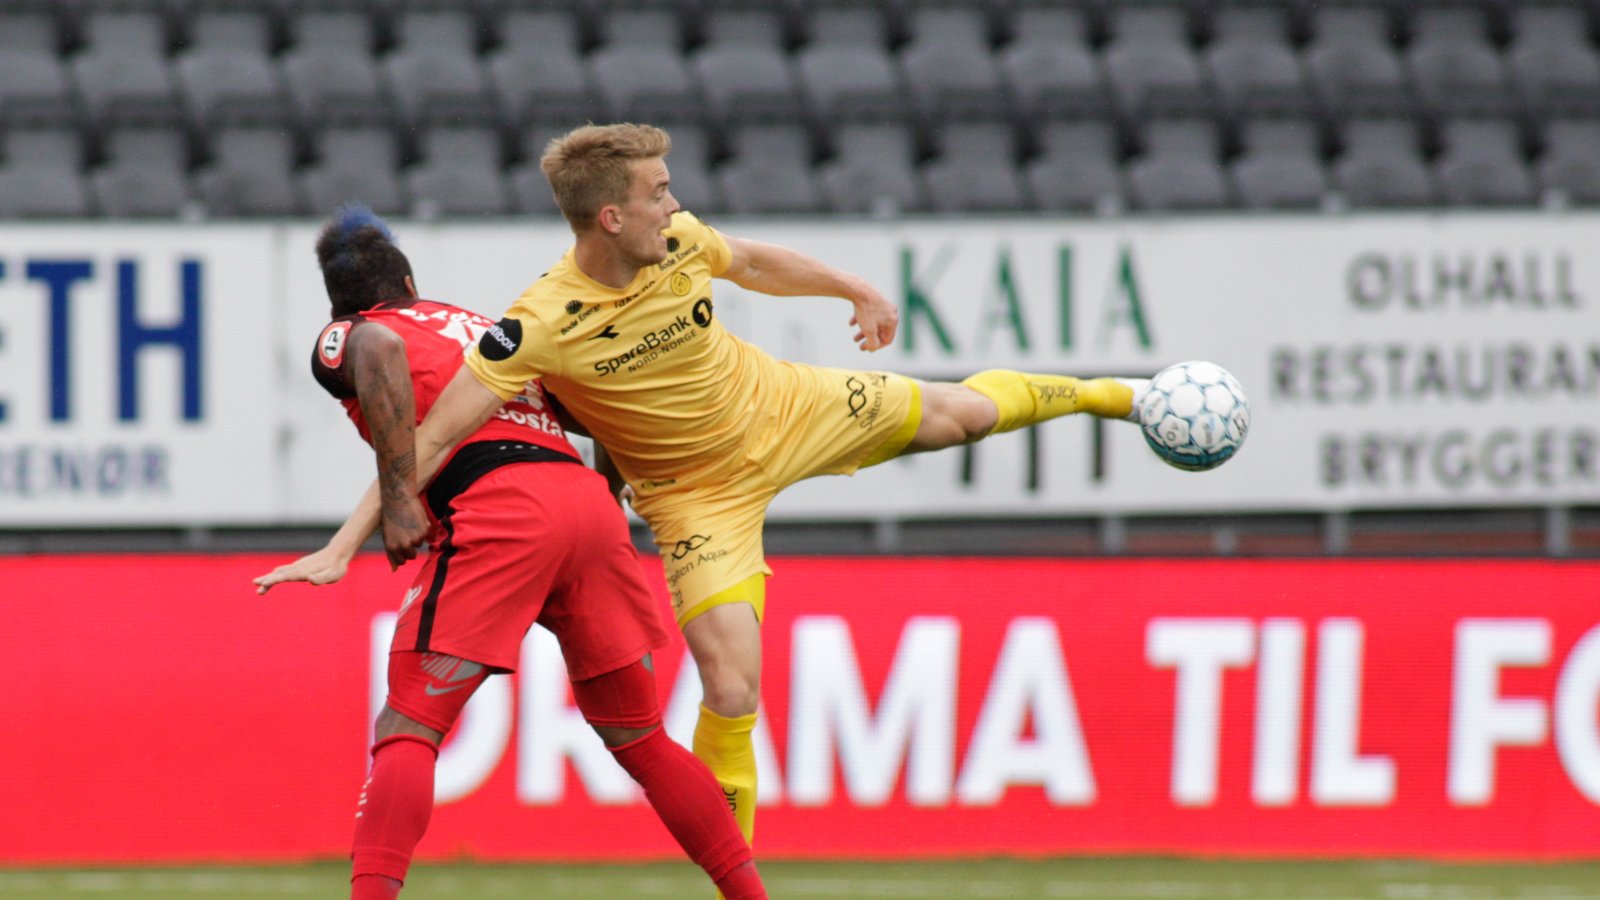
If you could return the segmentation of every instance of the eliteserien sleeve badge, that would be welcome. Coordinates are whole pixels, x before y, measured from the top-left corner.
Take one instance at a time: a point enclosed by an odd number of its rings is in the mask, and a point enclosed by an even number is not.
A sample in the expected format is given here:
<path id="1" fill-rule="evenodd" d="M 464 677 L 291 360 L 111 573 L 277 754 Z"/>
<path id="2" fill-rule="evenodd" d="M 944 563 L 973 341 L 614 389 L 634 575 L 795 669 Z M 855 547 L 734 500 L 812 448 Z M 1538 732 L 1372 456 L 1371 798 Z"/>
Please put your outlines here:
<path id="1" fill-rule="evenodd" d="M 519 348 L 522 336 L 522 326 L 520 321 L 514 318 L 506 317 L 485 331 L 479 341 L 479 351 L 484 358 L 493 361 L 504 361 L 514 355 Z"/>

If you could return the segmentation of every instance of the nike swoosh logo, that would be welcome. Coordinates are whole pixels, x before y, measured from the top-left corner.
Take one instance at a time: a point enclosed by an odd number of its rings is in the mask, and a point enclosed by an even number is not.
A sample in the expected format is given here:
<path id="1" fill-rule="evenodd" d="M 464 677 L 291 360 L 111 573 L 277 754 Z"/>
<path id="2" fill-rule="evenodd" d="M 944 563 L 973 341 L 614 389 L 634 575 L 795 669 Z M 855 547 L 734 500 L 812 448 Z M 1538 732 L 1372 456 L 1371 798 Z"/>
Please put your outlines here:
<path id="1" fill-rule="evenodd" d="M 430 696 L 436 696 L 458 690 L 468 686 L 467 684 L 460 684 L 449 687 L 438 687 L 430 683 L 425 686 L 425 693 Z"/>

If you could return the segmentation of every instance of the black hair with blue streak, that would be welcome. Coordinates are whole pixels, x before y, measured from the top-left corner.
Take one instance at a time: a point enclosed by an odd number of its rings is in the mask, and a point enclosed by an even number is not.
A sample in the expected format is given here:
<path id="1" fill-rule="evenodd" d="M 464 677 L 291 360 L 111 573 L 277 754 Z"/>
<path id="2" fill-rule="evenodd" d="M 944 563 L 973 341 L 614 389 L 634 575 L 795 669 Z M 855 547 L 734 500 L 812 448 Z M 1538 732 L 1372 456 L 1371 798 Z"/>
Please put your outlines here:
<path id="1" fill-rule="evenodd" d="M 316 251 L 334 317 L 355 314 L 383 302 L 410 297 L 405 279 L 413 274 L 407 256 L 397 247 L 396 238 L 387 224 L 364 204 L 352 203 L 340 208 L 325 224 L 316 242 Z"/>

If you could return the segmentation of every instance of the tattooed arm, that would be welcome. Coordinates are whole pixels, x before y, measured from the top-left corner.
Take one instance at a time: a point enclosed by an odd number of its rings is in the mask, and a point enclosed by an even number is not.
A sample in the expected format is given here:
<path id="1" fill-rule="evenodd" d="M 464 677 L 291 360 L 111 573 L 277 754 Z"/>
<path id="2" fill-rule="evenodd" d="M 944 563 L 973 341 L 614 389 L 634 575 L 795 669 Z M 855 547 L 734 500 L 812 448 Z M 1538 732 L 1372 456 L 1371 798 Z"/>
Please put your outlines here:
<path id="1" fill-rule="evenodd" d="M 382 501 L 381 527 L 387 539 L 390 535 L 426 533 L 427 517 L 418 495 L 415 440 L 416 424 L 415 400 L 404 340 L 382 324 L 369 322 L 351 332 L 345 363 L 350 385 L 354 388 L 370 433 L 377 460 L 379 493 Z"/>

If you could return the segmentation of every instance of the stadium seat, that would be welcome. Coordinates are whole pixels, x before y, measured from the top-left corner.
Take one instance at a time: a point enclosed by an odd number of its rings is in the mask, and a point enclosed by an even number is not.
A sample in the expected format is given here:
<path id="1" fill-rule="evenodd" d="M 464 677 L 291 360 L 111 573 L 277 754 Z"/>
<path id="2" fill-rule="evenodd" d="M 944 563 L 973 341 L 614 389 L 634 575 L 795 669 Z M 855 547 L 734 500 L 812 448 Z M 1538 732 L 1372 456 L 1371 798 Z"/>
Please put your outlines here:
<path id="1" fill-rule="evenodd" d="M 835 212 L 884 215 L 925 210 L 927 206 L 923 188 L 916 170 L 916 140 L 911 130 L 899 124 L 855 123 L 841 126 L 834 135 L 834 156 L 819 168 L 818 175 L 828 209 Z"/>
<path id="2" fill-rule="evenodd" d="M 999 54 L 1000 69 L 1013 103 L 1019 125 L 1031 131 L 1035 123 L 1045 118 L 1086 116 L 1109 117 L 1114 109 L 1100 61 L 1087 42 L 1086 24 L 1078 10 L 1049 7 L 1028 7 L 1017 12 L 1013 22 L 1015 37 Z"/>
<path id="3" fill-rule="evenodd" d="M 669 168 L 670 190 L 683 208 L 702 213 L 722 212 L 725 207 L 720 194 L 720 190 L 711 173 L 711 162 L 715 156 L 711 135 L 705 127 L 692 125 L 675 125 L 669 129 L 674 144 L 667 160 Z"/>
<path id="4" fill-rule="evenodd" d="M 637 8 L 633 7 L 607 8 L 600 15 L 597 21 L 601 43 L 607 48 L 664 49 L 680 53 L 686 45 L 684 20 L 678 13 L 676 5 L 671 5 L 667 8 Z"/>
<path id="5" fill-rule="evenodd" d="M 788 42 L 785 19 L 781 11 L 768 8 L 714 10 L 704 23 L 705 48 L 738 47 L 754 47 L 783 52 Z"/>
<path id="6" fill-rule="evenodd" d="M 1420 152 L 1417 123 L 1407 118 L 1362 118 L 1347 122 L 1342 133 L 1343 152 L 1332 166 L 1335 185 L 1345 203 L 1353 208 L 1427 207 L 1435 203 L 1437 195 L 1432 176 Z"/>
<path id="7" fill-rule="evenodd" d="M 1544 202 L 1551 206 L 1581 205 L 1586 206 L 1600 205 L 1600 120 L 1590 119 L 1579 120 L 1557 119 L 1546 124 L 1545 148 L 1536 165 L 1537 182 Z"/>
<path id="8" fill-rule="evenodd" d="M 295 153 L 292 135 L 279 128 L 222 128 L 212 138 L 212 162 L 197 173 L 196 180 L 199 194 L 208 214 L 215 217 L 266 216 L 290 216 L 308 212 L 293 174 Z"/>
<path id="9" fill-rule="evenodd" d="M 1498 54 L 1487 38 L 1486 23 L 1479 9 L 1453 8 L 1422 8 L 1415 16 L 1415 36 L 1405 54 L 1423 114 L 1435 118 L 1471 113 L 1478 114 L 1505 114 L 1512 110 L 1512 96 L 1507 87 L 1504 67 Z"/>
<path id="10" fill-rule="evenodd" d="M 241 123 L 287 126 L 294 120 L 293 107 L 276 66 L 269 54 L 271 38 L 266 16 L 247 12 L 201 13 L 191 25 L 191 42 L 176 56 L 175 69 L 192 126 L 203 129 Z"/>
<path id="11" fill-rule="evenodd" d="M 189 153 L 184 135 L 176 129 L 158 126 L 130 126 L 114 130 L 106 136 L 107 162 L 89 174 L 96 205 L 103 215 L 115 218 L 177 217 L 194 211 L 195 203 L 187 175 Z"/>
<path id="12" fill-rule="evenodd" d="M 1028 208 L 1027 196 L 1018 174 L 1016 138 L 1009 124 L 987 123 L 960 123 L 943 126 L 938 136 L 939 156 L 921 166 L 921 174 L 927 186 L 929 207 L 938 212 L 996 212 Z"/>
<path id="13" fill-rule="evenodd" d="M 510 211 L 508 186 L 502 174 L 503 149 L 498 130 L 488 127 L 442 126 L 423 131 L 419 139 L 423 160 L 403 173 L 415 214 L 423 218 L 458 215 L 499 215 Z"/>
<path id="14" fill-rule="evenodd" d="M 1204 59 L 1224 114 L 1234 121 L 1257 115 L 1309 115 L 1314 109 L 1302 64 L 1289 41 L 1289 23 L 1286 10 L 1262 7 L 1222 9 L 1214 21 L 1215 37 L 1204 53 Z"/>
<path id="15" fill-rule="evenodd" d="M 1144 152 L 1128 166 L 1126 174 L 1131 202 L 1137 210 L 1166 211 L 1219 208 L 1231 205 L 1232 199 L 1225 171 L 1219 161 L 1220 139 L 1215 124 L 1205 119 L 1152 120 L 1146 127 Z"/>
<path id="16" fill-rule="evenodd" d="M 177 123 L 183 116 L 166 54 L 167 40 L 163 19 L 154 13 L 93 13 L 84 24 L 87 46 L 71 58 L 71 67 L 88 115 L 97 127 L 120 124 Z"/>
<path id="17" fill-rule="evenodd" d="M 850 45 L 863 46 L 886 50 L 891 43 L 889 18 L 884 10 L 872 4 L 822 7 L 811 10 L 805 21 L 803 30 L 806 46 L 833 46 Z"/>
<path id="18" fill-rule="evenodd" d="M 1044 211 L 1114 213 L 1126 206 L 1126 187 L 1118 160 L 1117 134 L 1111 123 L 1100 120 L 1074 121 L 1047 121 L 1039 130 L 1037 141 L 1041 152 L 1023 167 L 1023 176 L 1034 205 Z"/>
<path id="19" fill-rule="evenodd" d="M 666 46 L 635 46 L 624 44 L 603 47 L 590 55 L 589 64 L 610 121 L 687 122 L 699 122 L 704 116 L 704 104 L 690 71 L 678 49 Z"/>
<path id="20" fill-rule="evenodd" d="M 55 20 L 42 13 L 0 14 L 0 123 L 69 124 L 76 122 L 80 115 L 68 71 L 57 55 L 60 39 Z"/>
<path id="21" fill-rule="evenodd" d="M 1131 125 L 1156 115 L 1211 115 L 1216 107 L 1204 72 L 1188 41 L 1186 22 L 1181 9 L 1172 7 L 1119 6 L 1112 10 L 1112 40 L 1102 53 L 1108 80 L 1124 120 Z"/>
<path id="22" fill-rule="evenodd" d="M 1534 204 L 1536 192 L 1533 180 L 1524 161 L 1518 126 L 1513 120 L 1456 120 L 1443 123 L 1440 132 L 1443 149 L 1435 167 L 1441 202 L 1448 207 L 1483 207 L 1524 206 Z"/>
<path id="23" fill-rule="evenodd" d="M 3 137 L 4 152 L 0 156 L 0 218 L 58 218 L 87 216 L 92 210 L 90 191 L 82 173 L 85 156 L 82 137 L 75 129 L 63 126 L 11 128 Z"/>
<path id="24" fill-rule="evenodd" d="M 780 49 L 762 44 L 738 45 L 724 43 L 706 46 L 692 55 L 691 64 L 712 119 L 725 127 L 744 122 L 798 121 L 803 118 L 804 104 L 795 72 L 788 58 Z"/>
<path id="25" fill-rule="evenodd" d="M 1518 9 L 1514 26 L 1515 36 L 1505 55 L 1507 73 L 1520 104 L 1535 122 L 1557 116 L 1580 115 L 1600 115 L 1600 58 L 1589 41 L 1582 11 L 1575 7 L 1530 7 Z"/>
<path id="26" fill-rule="evenodd" d="M 373 37 L 370 24 L 364 15 L 347 12 L 305 12 L 293 20 L 295 44 L 282 58 L 283 73 L 303 127 L 313 128 L 325 125 L 390 124 L 394 117 L 390 98 L 373 56 Z"/>
<path id="27" fill-rule="evenodd" d="M 1244 152 L 1230 164 L 1230 174 L 1240 205 L 1246 208 L 1267 209 L 1318 208 L 1328 201 L 1330 190 L 1328 174 L 1320 156 L 1315 122 L 1303 120 L 1263 120 L 1244 123 L 1241 130 Z"/>
<path id="28" fill-rule="evenodd" d="M 1315 35 L 1305 51 L 1305 63 L 1322 114 L 1330 125 L 1352 117 L 1406 115 L 1414 111 L 1415 103 L 1403 65 L 1391 42 L 1390 23 L 1382 8 L 1324 6 L 1317 8 L 1313 26 Z"/>
<path id="29" fill-rule="evenodd" d="M 716 168 L 714 176 L 719 185 L 724 205 L 729 212 L 749 214 L 820 212 L 824 207 L 821 194 L 811 170 L 810 135 L 802 126 L 792 124 L 744 126 L 730 130 L 728 137 L 733 156 Z"/>
<path id="30" fill-rule="evenodd" d="M 501 24 L 502 45 L 488 57 L 489 84 L 499 103 L 502 120 L 514 129 L 538 121 L 581 122 L 605 118 L 587 68 L 579 53 L 578 22 L 563 9 L 509 12 Z"/>
<path id="31" fill-rule="evenodd" d="M 939 122 L 1010 117 L 1010 112 L 999 67 L 989 47 L 985 22 L 978 10 L 933 8 L 914 10 L 909 21 L 912 40 L 901 49 L 899 58 L 908 92 L 924 125 L 935 128 Z"/>
<path id="32" fill-rule="evenodd" d="M 530 7 L 516 7 L 501 11 L 492 19 L 499 49 L 527 52 L 538 50 L 568 50 L 580 53 L 584 46 L 583 23 L 578 10 L 562 5 L 535 5 Z"/>
<path id="33" fill-rule="evenodd" d="M 458 12 L 407 13 L 398 23 L 399 44 L 382 62 L 402 120 L 413 128 L 443 123 L 484 125 L 498 122 L 498 112 L 488 85 L 486 74 L 476 55 L 475 23 L 467 14 Z"/>
<path id="34" fill-rule="evenodd" d="M 854 121 L 910 122 L 913 118 L 910 102 L 900 84 L 900 78 L 888 54 L 882 48 L 865 44 L 841 44 L 808 45 L 797 54 L 797 65 L 810 119 L 818 133 L 826 133 L 838 123 Z"/>
<path id="35" fill-rule="evenodd" d="M 315 141 L 317 149 L 316 160 L 301 173 L 301 191 L 314 212 L 323 213 L 351 201 L 362 201 L 378 213 L 387 215 L 405 212 L 409 202 L 397 176 L 399 153 L 393 133 L 385 127 L 367 125 L 329 128 L 318 134 Z"/>
<path id="36" fill-rule="evenodd" d="M 951 6 L 909 6 L 906 18 L 908 44 L 914 46 L 953 46 L 984 51 L 991 45 L 989 24 L 981 7 L 958 4 Z"/>

